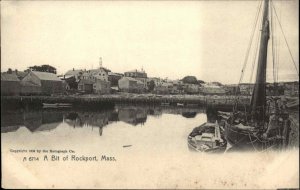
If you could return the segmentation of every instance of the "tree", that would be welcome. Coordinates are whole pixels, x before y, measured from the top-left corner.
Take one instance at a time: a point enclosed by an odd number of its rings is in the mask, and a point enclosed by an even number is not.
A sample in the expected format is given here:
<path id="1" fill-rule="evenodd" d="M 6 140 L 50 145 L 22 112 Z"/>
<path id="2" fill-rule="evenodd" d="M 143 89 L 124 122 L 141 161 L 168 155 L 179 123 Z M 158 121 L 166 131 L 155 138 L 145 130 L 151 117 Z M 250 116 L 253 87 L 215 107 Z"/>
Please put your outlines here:
<path id="1" fill-rule="evenodd" d="M 182 79 L 183 83 L 188 84 L 198 84 L 197 78 L 194 76 L 186 76 Z"/>
<path id="2" fill-rule="evenodd" d="M 219 82 L 213 82 L 211 83 L 217 86 L 222 86 L 224 85 Z"/>
<path id="3" fill-rule="evenodd" d="M 204 84 L 206 83 L 202 80 L 198 80 L 198 84 Z"/>
<path id="4" fill-rule="evenodd" d="M 48 65 L 44 65 L 38 66 L 34 65 L 36 66 L 27 67 L 31 70 L 34 71 L 47 72 L 56 74 L 56 68 L 52 66 Z"/>
<path id="5" fill-rule="evenodd" d="M 12 69 L 10 67 L 7 72 L 8 74 L 12 74 Z"/>
<path id="6" fill-rule="evenodd" d="M 153 91 L 155 87 L 155 83 L 152 79 L 149 83 L 148 88 L 149 91 Z"/>

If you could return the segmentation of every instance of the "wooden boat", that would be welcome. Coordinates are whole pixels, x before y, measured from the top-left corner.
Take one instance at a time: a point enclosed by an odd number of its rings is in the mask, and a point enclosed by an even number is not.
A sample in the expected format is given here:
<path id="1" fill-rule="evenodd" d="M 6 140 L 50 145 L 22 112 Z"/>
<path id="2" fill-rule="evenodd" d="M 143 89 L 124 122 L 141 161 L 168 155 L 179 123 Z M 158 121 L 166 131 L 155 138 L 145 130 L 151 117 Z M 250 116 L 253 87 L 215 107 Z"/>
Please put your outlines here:
<path id="1" fill-rule="evenodd" d="M 239 150 L 256 150 L 260 151 L 271 148 L 282 148 L 288 145 L 290 126 L 289 114 L 283 109 L 279 105 L 280 98 L 269 100 L 266 97 L 266 74 L 267 64 L 268 42 L 270 37 L 269 20 L 268 13 L 269 15 L 269 0 L 264 0 L 264 4 L 261 34 L 256 77 L 250 105 L 249 108 L 239 112 L 236 105 L 230 115 L 222 113 L 225 123 L 225 135 L 226 139 L 231 146 Z"/>
<path id="2" fill-rule="evenodd" d="M 70 107 L 73 105 L 69 103 L 43 103 L 43 108 L 57 108 L 66 107 Z"/>
<path id="3" fill-rule="evenodd" d="M 189 134 L 188 139 L 188 146 L 190 150 L 200 152 L 224 152 L 226 148 L 226 141 L 224 137 L 221 133 L 221 129 L 217 122 L 215 123 L 205 123 L 193 129 L 193 131 Z"/>
<path id="4" fill-rule="evenodd" d="M 182 103 L 177 103 L 176 105 L 179 107 L 183 107 L 185 105 Z"/>

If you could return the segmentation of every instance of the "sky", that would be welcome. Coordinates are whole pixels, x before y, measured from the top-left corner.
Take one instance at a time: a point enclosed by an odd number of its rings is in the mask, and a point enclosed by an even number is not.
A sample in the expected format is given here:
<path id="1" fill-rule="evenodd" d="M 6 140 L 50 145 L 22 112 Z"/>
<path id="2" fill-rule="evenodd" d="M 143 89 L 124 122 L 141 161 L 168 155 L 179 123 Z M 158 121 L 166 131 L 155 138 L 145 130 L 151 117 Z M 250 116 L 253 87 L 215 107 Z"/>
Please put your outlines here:
<path id="1" fill-rule="evenodd" d="M 207 82 L 218 81 L 225 84 L 238 83 L 246 54 L 253 25 L 260 1 L 221 0 L 207 1 L 202 0 L 198 1 L 1 1 L 1 73 L 9 68 L 21 70 L 25 70 L 30 66 L 48 64 L 57 68 L 58 74 L 62 74 L 71 69 L 90 69 L 99 67 L 99 57 L 102 57 L 103 66 L 114 72 L 123 73 L 130 70 L 143 68 L 147 73 L 149 77 L 156 77 L 172 79 L 181 79 L 185 76 L 192 75 Z M 299 33 L 298 29 L 299 15 L 299 0 L 276 0 L 274 4 L 297 68 L 299 72 Z M 278 64 L 278 81 L 300 80 L 286 45 L 278 23 L 274 21 L 274 36 L 277 40 Z M 253 61 L 250 59 L 242 82 L 250 82 Z M 273 82 L 272 57 L 268 56 L 267 80 Z M 254 59 L 254 48 L 252 48 L 249 57 Z M 257 39 L 259 27 L 253 38 Z"/>

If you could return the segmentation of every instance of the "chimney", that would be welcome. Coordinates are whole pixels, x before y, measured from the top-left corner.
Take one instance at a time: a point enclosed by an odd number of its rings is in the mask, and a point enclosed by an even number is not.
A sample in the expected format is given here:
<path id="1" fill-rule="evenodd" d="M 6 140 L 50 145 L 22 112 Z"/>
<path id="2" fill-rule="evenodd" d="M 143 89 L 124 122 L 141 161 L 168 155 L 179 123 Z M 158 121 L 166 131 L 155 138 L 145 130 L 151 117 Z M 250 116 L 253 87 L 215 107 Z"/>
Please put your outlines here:
<path id="1" fill-rule="evenodd" d="M 12 69 L 10 67 L 7 72 L 8 74 L 12 74 Z"/>
<path id="2" fill-rule="evenodd" d="M 73 70 L 74 72 L 74 67 Z"/>

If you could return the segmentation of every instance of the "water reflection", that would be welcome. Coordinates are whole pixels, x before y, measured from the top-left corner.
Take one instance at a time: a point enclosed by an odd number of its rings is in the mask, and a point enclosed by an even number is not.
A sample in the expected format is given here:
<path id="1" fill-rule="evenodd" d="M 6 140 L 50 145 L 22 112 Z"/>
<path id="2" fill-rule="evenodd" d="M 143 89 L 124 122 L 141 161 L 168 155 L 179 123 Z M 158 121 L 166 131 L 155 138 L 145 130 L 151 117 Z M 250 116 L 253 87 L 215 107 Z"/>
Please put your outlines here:
<path id="1" fill-rule="evenodd" d="M 62 110 L 52 109 L 21 111 L 21 110 L 14 112 L 5 112 L 1 113 L 2 118 L 1 121 L 1 133 L 13 132 L 17 130 L 22 126 L 24 126 L 32 132 L 46 131 L 50 131 L 58 127 L 60 123 L 65 123 L 69 126 L 75 128 L 90 127 L 93 129 L 99 127 L 99 135 L 102 136 L 103 134 L 103 128 L 109 124 L 115 122 L 124 122 L 133 126 L 143 126 L 147 120 L 147 116 L 150 115 L 156 117 L 160 117 L 163 113 L 172 114 L 176 114 L 181 115 L 186 118 L 193 118 L 199 113 L 203 113 L 206 111 L 202 108 L 196 108 L 160 107 L 129 106 L 123 106 L 119 105 L 114 108 L 109 110 L 89 111 L 85 109 L 83 110 Z"/>
<path id="2" fill-rule="evenodd" d="M 18 129 L 22 126 L 24 126 L 30 130 L 32 132 L 45 131 L 49 131 L 55 129 L 63 120 L 63 116 L 62 112 L 44 111 L 29 111 L 25 112 L 20 111 L 16 112 L 1 113 L 1 133 L 10 132 L 16 131 Z"/>

